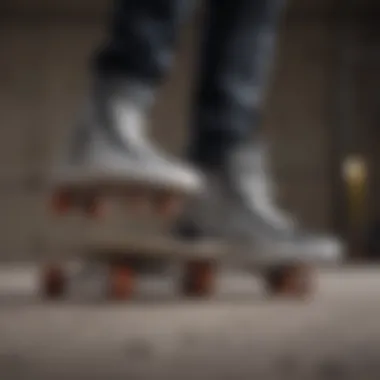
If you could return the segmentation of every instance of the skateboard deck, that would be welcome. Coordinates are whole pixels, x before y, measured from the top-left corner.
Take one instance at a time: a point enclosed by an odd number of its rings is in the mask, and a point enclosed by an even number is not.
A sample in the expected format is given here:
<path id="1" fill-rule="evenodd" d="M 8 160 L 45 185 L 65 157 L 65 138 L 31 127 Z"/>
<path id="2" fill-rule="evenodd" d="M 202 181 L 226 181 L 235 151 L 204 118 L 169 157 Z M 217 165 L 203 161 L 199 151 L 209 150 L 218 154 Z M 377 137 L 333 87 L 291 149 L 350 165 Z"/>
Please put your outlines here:
<path id="1" fill-rule="evenodd" d="M 253 249 L 248 247 L 215 240 L 189 240 L 170 237 L 163 237 L 159 236 L 146 238 L 140 237 L 125 237 L 116 239 L 112 237 L 105 237 L 99 236 L 84 245 L 84 253 L 90 258 L 96 258 L 100 260 L 106 260 L 112 257 L 121 259 L 133 256 L 149 259 L 152 258 L 167 260 L 183 261 L 190 260 L 215 260 L 222 261 L 231 266 L 239 265 L 251 271 L 255 270 L 260 271 L 273 267 L 298 263 L 321 266 L 324 261 L 305 257 L 287 256 L 281 258 L 265 253 L 259 254 L 256 251 L 251 254 L 247 251 Z"/>
<path id="2" fill-rule="evenodd" d="M 197 259 L 200 260 L 221 259 L 227 256 L 229 251 L 227 245 L 221 242 L 213 241 L 189 241 L 167 237 L 153 237 L 144 239 L 136 237 L 118 239 L 110 238 L 98 237 L 89 242 L 84 245 L 84 251 L 87 256 L 105 260 L 112 257 L 123 258 L 133 256 L 149 258 L 156 258 L 166 260 L 184 261 Z"/>

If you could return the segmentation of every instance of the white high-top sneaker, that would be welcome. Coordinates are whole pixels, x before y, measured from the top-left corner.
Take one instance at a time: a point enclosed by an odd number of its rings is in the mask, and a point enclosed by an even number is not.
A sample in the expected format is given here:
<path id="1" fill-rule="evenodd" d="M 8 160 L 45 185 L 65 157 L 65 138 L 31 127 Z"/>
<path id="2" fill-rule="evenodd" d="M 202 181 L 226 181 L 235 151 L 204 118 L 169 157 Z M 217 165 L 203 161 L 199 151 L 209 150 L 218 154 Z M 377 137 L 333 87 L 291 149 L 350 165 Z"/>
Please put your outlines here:
<path id="1" fill-rule="evenodd" d="M 139 185 L 143 188 L 160 189 L 185 194 L 191 194 L 199 192 L 202 187 L 201 175 L 189 166 L 176 159 L 165 154 L 154 147 L 149 141 L 146 134 L 146 127 L 148 114 L 154 99 L 154 91 L 138 83 L 130 81 L 105 78 L 97 78 L 86 108 L 83 121 L 74 132 L 65 155 L 55 167 L 52 175 L 54 186 L 78 187 L 97 186 L 101 185 L 125 187 L 131 185 Z"/>
<path id="2" fill-rule="evenodd" d="M 335 237 L 306 232 L 299 228 L 295 220 L 275 205 L 272 185 L 267 166 L 267 159 L 264 145 L 260 143 L 250 144 L 236 147 L 228 156 L 225 166 L 209 174 L 209 183 L 207 191 L 191 205 L 178 224 L 176 231 L 181 237 L 193 239 L 214 239 L 228 243 L 236 248 L 236 259 L 240 258 L 239 251 L 247 259 L 259 264 L 268 265 L 299 261 L 324 262 L 328 263 L 338 261 L 342 256 L 343 246 Z"/>

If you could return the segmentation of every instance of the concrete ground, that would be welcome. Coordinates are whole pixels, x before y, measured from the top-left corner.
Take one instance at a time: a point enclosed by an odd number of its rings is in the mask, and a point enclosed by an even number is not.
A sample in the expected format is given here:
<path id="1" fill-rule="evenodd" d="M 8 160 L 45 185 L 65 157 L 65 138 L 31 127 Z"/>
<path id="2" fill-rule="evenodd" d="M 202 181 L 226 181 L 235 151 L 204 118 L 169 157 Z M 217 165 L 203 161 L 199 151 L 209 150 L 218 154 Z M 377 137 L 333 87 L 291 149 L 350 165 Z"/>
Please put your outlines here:
<path id="1" fill-rule="evenodd" d="M 0 380 L 37 379 L 41 380 L 66 379 L 105 379 L 109 380 L 160 379 L 184 380 L 189 379 L 227 380 L 240 379 L 349 379 L 368 380 L 380 378 L 380 268 L 362 268 L 325 271 L 318 274 L 320 289 L 313 301 L 303 302 L 266 299 L 256 279 L 240 273 L 221 274 L 218 293 L 214 299 L 201 301 L 181 300 L 173 292 L 173 285 L 170 279 L 143 279 L 139 286 L 139 294 L 131 304 L 109 303 L 102 298 L 103 274 L 99 267 L 84 275 L 72 275 L 70 293 L 64 301 L 46 302 L 38 296 L 36 267 L 24 265 L 0 268 Z"/>

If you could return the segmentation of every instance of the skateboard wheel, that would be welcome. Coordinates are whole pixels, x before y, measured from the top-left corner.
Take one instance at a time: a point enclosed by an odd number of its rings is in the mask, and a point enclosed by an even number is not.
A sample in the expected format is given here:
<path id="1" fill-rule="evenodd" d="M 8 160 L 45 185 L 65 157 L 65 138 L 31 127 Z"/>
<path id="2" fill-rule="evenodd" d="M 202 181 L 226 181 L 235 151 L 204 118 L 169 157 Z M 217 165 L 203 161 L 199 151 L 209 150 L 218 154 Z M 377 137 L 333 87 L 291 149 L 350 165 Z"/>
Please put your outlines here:
<path id="1" fill-rule="evenodd" d="M 315 287 L 313 272 L 311 267 L 304 265 L 284 265 L 272 269 L 264 276 L 269 293 L 275 296 L 283 296 L 297 298 L 304 298 L 312 295 Z"/>
<path id="2" fill-rule="evenodd" d="M 156 198 L 155 203 L 155 210 L 156 208 L 158 214 L 164 216 L 170 217 L 178 215 L 182 209 L 183 205 L 183 200 L 181 196 L 170 194 L 161 194 Z"/>
<path id="3" fill-rule="evenodd" d="M 52 266 L 47 266 L 44 270 L 42 274 L 42 290 L 45 296 L 49 298 L 57 298 L 62 297 L 66 289 L 66 280 L 64 272 L 62 268 L 56 264 Z"/>
<path id="4" fill-rule="evenodd" d="M 133 271 L 129 266 L 123 265 L 113 265 L 110 267 L 109 280 L 109 284 L 108 295 L 110 299 L 119 300 L 127 300 L 131 298 L 133 294 L 135 285 L 135 275 Z"/>
<path id="5" fill-rule="evenodd" d="M 67 213 L 72 205 L 72 201 L 69 193 L 67 192 L 60 191 L 54 194 L 53 193 L 52 202 L 52 206 L 53 212 L 57 213 L 58 215 L 62 215 Z"/>
<path id="6" fill-rule="evenodd" d="M 184 295 L 194 297 L 200 297 L 209 296 L 213 293 L 215 286 L 215 268 L 212 262 L 204 261 L 193 261 L 186 264 L 184 274 L 182 288 Z"/>
<path id="7" fill-rule="evenodd" d="M 104 214 L 104 206 L 101 201 L 97 198 L 93 198 L 88 200 L 87 200 L 84 205 L 84 209 L 86 216 L 87 216 L 92 219 L 96 219 L 100 217 Z"/>

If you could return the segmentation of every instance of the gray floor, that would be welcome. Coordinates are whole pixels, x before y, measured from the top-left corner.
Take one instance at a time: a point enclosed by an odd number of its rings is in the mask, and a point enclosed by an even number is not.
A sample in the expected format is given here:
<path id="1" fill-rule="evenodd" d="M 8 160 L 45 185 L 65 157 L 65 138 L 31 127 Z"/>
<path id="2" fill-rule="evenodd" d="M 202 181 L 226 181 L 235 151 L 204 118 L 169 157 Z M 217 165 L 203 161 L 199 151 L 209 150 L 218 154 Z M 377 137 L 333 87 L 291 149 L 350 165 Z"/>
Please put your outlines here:
<path id="1" fill-rule="evenodd" d="M 45 302 L 38 297 L 36 268 L 29 266 L 3 267 L 0 271 L 0 379 L 8 380 L 19 379 L 171 379 L 175 380 L 188 379 L 349 379 L 369 380 L 380 379 L 380 268 L 344 269 L 319 273 L 320 289 L 315 299 L 305 303 L 265 299 L 258 282 L 245 274 L 229 273 L 221 275 L 218 293 L 215 299 L 207 301 L 179 300 L 173 291 L 173 283 L 168 279 L 143 279 L 140 284 L 138 298 L 128 305 L 107 302 L 101 297 L 104 278 L 101 270 L 95 268 L 84 276 L 73 273 L 70 294 L 63 302 Z"/>

